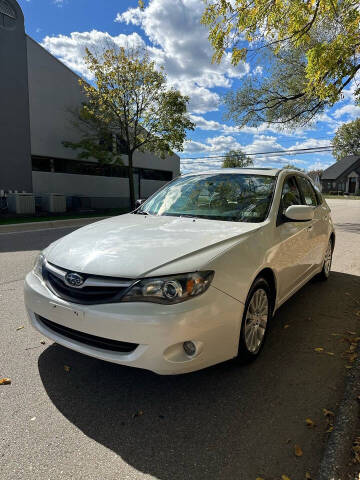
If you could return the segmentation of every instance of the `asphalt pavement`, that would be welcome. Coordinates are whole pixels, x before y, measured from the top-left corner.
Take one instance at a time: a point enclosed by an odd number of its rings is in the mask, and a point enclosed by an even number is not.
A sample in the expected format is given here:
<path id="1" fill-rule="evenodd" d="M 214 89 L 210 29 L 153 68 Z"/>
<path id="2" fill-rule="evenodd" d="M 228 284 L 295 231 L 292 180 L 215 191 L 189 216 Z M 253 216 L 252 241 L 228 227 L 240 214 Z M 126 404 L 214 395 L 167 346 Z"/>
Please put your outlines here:
<path id="1" fill-rule="evenodd" d="M 344 353 L 348 346 L 346 339 L 359 330 L 360 256 L 360 200 L 330 200 L 337 232 L 337 240 L 331 277 L 328 282 L 311 282 L 282 307 L 275 316 L 261 357 L 253 364 L 241 367 L 229 362 L 202 371 L 180 376 L 164 377 L 148 372 L 99 361 L 68 350 L 45 339 L 28 325 L 22 295 L 24 275 L 30 270 L 37 252 L 72 229 L 57 229 L 0 235 L 0 377 L 11 377 L 11 385 L 0 386 L 0 478 L 6 480 L 81 479 L 92 480 L 145 479 L 177 480 L 218 479 L 254 480 L 258 477 L 279 480 L 285 474 L 292 480 L 303 480 L 307 471 L 315 478 L 328 436 L 324 408 L 335 412 L 343 395 L 346 372 Z M 316 423 L 314 428 L 308 427 L 305 422 L 308 417 Z M 295 454 L 295 445 L 300 446 L 303 453 L 299 458 Z"/>

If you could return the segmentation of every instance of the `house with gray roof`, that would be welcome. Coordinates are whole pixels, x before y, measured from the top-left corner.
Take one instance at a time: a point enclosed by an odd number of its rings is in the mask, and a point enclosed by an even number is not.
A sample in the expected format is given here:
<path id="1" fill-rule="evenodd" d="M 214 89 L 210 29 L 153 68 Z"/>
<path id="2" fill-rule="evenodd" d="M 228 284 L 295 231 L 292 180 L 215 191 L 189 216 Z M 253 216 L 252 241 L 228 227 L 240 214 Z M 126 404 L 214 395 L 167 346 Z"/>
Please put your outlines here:
<path id="1" fill-rule="evenodd" d="M 353 156 L 348 156 L 338 161 L 325 170 L 321 177 L 322 192 L 326 193 L 333 192 L 341 192 L 354 195 L 360 194 L 360 155 L 351 155 Z"/>

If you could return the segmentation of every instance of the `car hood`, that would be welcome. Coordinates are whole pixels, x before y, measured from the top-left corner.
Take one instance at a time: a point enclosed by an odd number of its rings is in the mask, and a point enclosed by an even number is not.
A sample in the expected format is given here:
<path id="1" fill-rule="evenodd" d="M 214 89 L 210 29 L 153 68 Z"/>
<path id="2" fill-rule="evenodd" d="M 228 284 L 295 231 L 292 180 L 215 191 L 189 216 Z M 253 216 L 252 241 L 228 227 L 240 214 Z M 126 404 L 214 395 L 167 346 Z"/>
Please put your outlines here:
<path id="1" fill-rule="evenodd" d="M 132 214 L 126 214 L 88 225 L 73 232 L 50 245 L 44 252 L 48 261 L 60 267 L 77 272 L 98 275 L 133 278 L 152 275 L 162 267 L 166 266 L 168 271 L 172 263 L 177 270 L 170 273 L 182 273 L 199 268 L 216 255 L 227 249 L 237 242 L 240 236 L 253 230 L 259 228 L 259 224 L 243 223 L 165 216 L 148 216 Z"/>

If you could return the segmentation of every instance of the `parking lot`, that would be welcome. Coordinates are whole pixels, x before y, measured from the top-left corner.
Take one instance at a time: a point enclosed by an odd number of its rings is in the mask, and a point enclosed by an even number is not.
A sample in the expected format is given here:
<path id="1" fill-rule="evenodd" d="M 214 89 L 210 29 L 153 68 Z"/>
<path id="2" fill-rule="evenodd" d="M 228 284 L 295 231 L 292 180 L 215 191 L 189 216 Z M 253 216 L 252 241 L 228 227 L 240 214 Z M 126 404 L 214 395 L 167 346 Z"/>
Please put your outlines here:
<path id="1" fill-rule="evenodd" d="M 23 280 L 38 251 L 71 229 L 58 229 L 0 235 L 0 377 L 11 377 L 12 385 L 0 386 L 1 425 L 0 430 L 0 477 L 6 479 L 102 479 L 106 480 L 155 478 L 163 480 L 204 479 L 279 479 L 284 473 L 292 480 L 303 479 L 308 471 L 315 479 L 327 435 L 327 424 L 322 409 L 335 411 L 343 393 L 346 361 L 342 354 L 348 346 L 343 337 L 359 331 L 360 313 L 360 200 L 330 200 L 337 236 L 332 275 L 327 283 L 311 281 L 276 313 L 263 353 L 254 364 L 241 367 L 230 362 L 188 375 L 164 377 L 147 372 L 111 364 L 87 357 L 52 343 L 30 328 L 25 313 L 22 294 Z M 303 450 L 301 458 L 294 455 L 295 444 Z M 308 417 L 317 424 L 313 429 L 305 425 Z"/>

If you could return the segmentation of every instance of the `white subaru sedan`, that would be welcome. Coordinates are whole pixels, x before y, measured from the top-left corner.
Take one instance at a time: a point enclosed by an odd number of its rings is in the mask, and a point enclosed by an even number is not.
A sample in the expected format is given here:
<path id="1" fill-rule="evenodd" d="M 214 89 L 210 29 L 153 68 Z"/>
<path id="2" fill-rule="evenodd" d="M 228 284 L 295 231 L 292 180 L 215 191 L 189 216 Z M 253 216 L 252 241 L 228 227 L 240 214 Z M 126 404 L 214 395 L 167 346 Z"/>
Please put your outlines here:
<path id="1" fill-rule="evenodd" d="M 25 302 L 32 325 L 44 335 L 64 346 L 90 356 L 124 365 L 147 369 L 160 374 L 179 374 L 196 370 L 234 358 L 249 362 L 258 356 L 264 343 L 269 323 L 276 310 L 316 274 L 325 280 L 329 277 L 335 238 L 329 207 L 306 174 L 291 170 L 259 169 L 223 169 L 181 176 L 163 187 L 133 212 L 98 222 L 77 230 L 53 243 L 39 255 L 25 282 Z"/>

